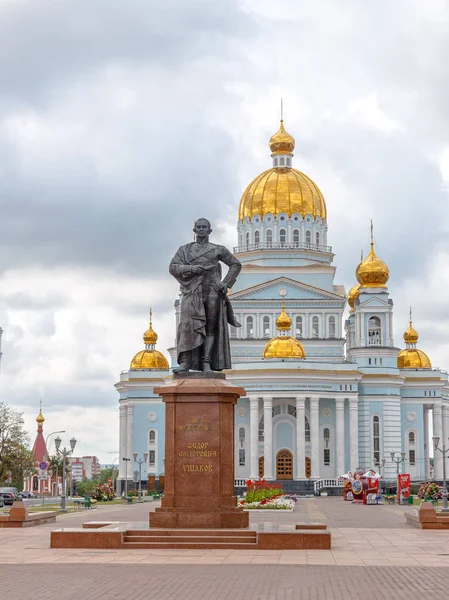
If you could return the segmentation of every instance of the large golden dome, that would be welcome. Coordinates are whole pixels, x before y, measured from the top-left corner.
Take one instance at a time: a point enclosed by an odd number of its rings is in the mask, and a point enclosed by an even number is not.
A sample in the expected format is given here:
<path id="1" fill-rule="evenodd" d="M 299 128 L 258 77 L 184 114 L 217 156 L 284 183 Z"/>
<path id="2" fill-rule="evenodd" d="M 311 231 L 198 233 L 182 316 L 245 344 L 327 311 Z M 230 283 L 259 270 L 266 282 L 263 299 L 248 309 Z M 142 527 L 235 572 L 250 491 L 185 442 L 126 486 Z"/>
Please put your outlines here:
<path id="1" fill-rule="evenodd" d="M 281 313 L 278 317 L 276 323 L 278 329 L 282 334 L 273 338 L 265 345 L 263 356 L 264 359 L 275 358 L 292 358 L 301 359 L 305 358 L 305 352 L 303 346 L 296 338 L 286 335 L 286 332 L 290 329 L 292 322 L 290 317 L 286 314 L 285 310 L 284 297 L 282 299 L 282 308 Z"/>
<path id="2" fill-rule="evenodd" d="M 324 197 L 316 184 L 304 174 L 293 168 L 281 168 L 275 167 L 261 173 L 248 185 L 241 198 L 238 217 L 240 221 L 247 217 L 251 218 L 257 215 L 262 217 L 269 212 L 275 216 L 280 213 L 285 213 L 289 216 L 295 213 L 304 216 L 308 214 L 325 220 L 327 213 Z"/>
<path id="3" fill-rule="evenodd" d="M 169 366 L 168 361 L 162 353 L 155 349 L 155 345 L 158 337 L 152 326 L 152 311 L 150 308 L 150 322 L 149 327 L 144 333 L 143 338 L 145 345 L 145 349 L 137 353 L 133 358 L 130 364 L 130 369 L 132 370 L 136 369 L 155 370 L 168 370 Z"/>
<path id="4" fill-rule="evenodd" d="M 355 300 L 359 297 L 360 283 L 356 283 L 350 290 L 348 294 L 348 303 L 350 307 L 350 312 L 354 312 L 354 308 Z"/>
<path id="5" fill-rule="evenodd" d="M 432 368 L 430 360 L 426 353 L 416 348 L 406 348 L 398 354 L 397 362 L 398 368 L 417 368 L 430 369 Z"/>

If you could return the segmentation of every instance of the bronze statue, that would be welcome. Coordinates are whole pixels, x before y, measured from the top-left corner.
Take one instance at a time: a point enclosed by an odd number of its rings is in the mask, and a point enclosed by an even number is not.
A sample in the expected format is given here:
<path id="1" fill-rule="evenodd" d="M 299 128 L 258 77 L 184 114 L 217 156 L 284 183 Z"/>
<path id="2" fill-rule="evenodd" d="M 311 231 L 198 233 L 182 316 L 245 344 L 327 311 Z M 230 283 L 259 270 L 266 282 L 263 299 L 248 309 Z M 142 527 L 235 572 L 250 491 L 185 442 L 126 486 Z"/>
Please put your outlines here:
<path id="1" fill-rule="evenodd" d="M 210 243 L 209 236 L 212 231 L 210 222 L 202 217 L 195 222 L 196 241 L 180 247 L 170 263 L 169 272 L 179 282 L 182 295 L 180 320 L 177 333 L 177 350 L 179 367 L 174 368 L 173 372 L 184 373 L 192 369 L 207 373 L 231 368 L 231 362 L 228 323 L 236 327 L 240 327 L 239 323 L 235 320 L 231 304 L 227 296 L 227 290 L 233 286 L 241 269 L 241 264 L 230 251 L 223 246 Z M 222 281 L 221 277 L 221 261 L 230 268 Z"/>

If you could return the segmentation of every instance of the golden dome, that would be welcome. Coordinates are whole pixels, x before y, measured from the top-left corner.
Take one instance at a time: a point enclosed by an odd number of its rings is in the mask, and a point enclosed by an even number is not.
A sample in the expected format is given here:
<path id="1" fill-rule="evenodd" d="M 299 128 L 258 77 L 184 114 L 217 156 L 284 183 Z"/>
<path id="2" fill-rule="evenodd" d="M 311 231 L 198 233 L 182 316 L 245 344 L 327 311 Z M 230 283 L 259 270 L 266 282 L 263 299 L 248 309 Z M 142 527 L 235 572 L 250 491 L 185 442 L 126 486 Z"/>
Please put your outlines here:
<path id="1" fill-rule="evenodd" d="M 356 283 L 350 290 L 348 294 L 348 303 L 350 307 L 350 312 L 354 312 L 354 308 L 355 300 L 359 297 L 360 283 Z"/>
<path id="2" fill-rule="evenodd" d="M 386 284 L 389 278 L 389 270 L 387 265 L 382 260 L 378 258 L 374 251 L 373 228 L 373 224 L 371 220 L 371 234 L 370 251 L 366 259 L 361 261 L 356 270 L 356 277 L 362 288 L 371 287 L 386 287 Z"/>
<path id="3" fill-rule="evenodd" d="M 275 216 L 280 213 L 285 213 L 289 216 L 295 213 L 304 216 L 308 214 L 325 220 L 327 213 L 324 197 L 316 184 L 304 174 L 294 168 L 282 168 L 274 167 L 258 175 L 247 187 L 243 194 L 240 202 L 238 218 L 242 220 L 246 217 L 252 218 L 256 215 L 263 216 L 270 212 Z"/>
<path id="4" fill-rule="evenodd" d="M 45 419 L 42 413 L 41 408 L 40 411 L 36 419 L 36 422 L 40 425 L 42 425 L 45 421 Z"/>
<path id="5" fill-rule="evenodd" d="M 283 118 L 280 122 L 280 127 L 278 131 L 270 138 L 269 144 L 272 154 L 272 155 L 281 154 L 292 154 L 295 147 L 295 141 L 293 137 L 284 129 Z"/>
<path id="6" fill-rule="evenodd" d="M 155 345 L 158 338 L 157 334 L 152 327 L 152 309 L 150 309 L 150 322 L 149 327 L 145 332 L 143 336 L 143 340 L 145 344 L 145 349 L 137 353 L 133 358 L 130 364 L 130 369 L 161 370 L 169 370 L 169 365 L 167 360 L 163 354 L 155 349 Z"/>
<path id="7" fill-rule="evenodd" d="M 412 321 L 412 311 L 410 307 L 410 317 L 409 326 L 407 330 L 405 331 L 403 336 L 406 343 L 412 344 L 416 344 L 419 338 L 419 335 L 417 331 L 413 328 Z"/>
<path id="8" fill-rule="evenodd" d="M 297 339 L 290 336 L 277 336 L 269 341 L 266 345 L 263 354 L 263 358 L 294 358 L 301 359 L 305 358 L 305 352 L 303 346 Z"/>
<path id="9" fill-rule="evenodd" d="M 287 315 L 285 311 L 285 307 L 284 296 L 282 296 L 282 308 L 281 313 L 278 317 L 276 321 L 276 325 L 278 330 L 284 331 L 288 331 L 291 327 L 292 322 L 291 318 Z"/>
<path id="10" fill-rule="evenodd" d="M 156 350 L 142 350 L 135 355 L 132 360 L 130 365 L 130 369 L 163 370 L 168 370 L 169 366 L 168 362 L 164 355 L 160 352 Z"/>
<path id="11" fill-rule="evenodd" d="M 430 369 L 432 368 L 430 360 L 428 356 L 422 351 L 416 348 L 407 348 L 398 353 L 397 364 L 398 368 L 417 368 Z"/>

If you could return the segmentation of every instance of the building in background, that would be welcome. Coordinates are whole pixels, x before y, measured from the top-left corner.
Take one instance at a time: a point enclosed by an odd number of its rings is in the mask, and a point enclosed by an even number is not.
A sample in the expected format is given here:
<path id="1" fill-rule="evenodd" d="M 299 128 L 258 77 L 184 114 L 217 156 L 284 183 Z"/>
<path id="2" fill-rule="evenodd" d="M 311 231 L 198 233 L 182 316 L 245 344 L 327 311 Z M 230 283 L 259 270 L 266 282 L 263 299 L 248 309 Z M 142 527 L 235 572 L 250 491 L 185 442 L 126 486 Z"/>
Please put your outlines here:
<path id="1" fill-rule="evenodd" d="M 387 287 L 390 274 L 387 265 L 376 255 L 372 227 L 369 253 L 356 269 L 357 282 L 347 296 L 343 286 L 335 282 L 334 252 L 329 244 L 327 205 L 319 188 L 308 176 L 293 168 L 294 140 L 281 123 L 279 130 L 270 140 L 272 167 L 258 175 L 243 192 L 238 211 L 238 241 L 234 251 L 244 267 L 229 297 L 241 328 L 230 327 L 232 369 L 225 374 L 229 381 L 246 389 L 247 396 L 240 398 L 235 410 L 235 477 L 304 482 L 294 489 L 310 489 L 310 481 L 335 478 L 350 470 L 378 468 L 384 459 L 383 477 L 394 480 L 397 466 L 390 458 L 406 453 L 400 470 L 411 474 L 412 480 L 430 477 L 430 430 L 442 439 L 449 437 L 449 389 L 447 372 L 433 368 L 427 355 L 417 347 L 418 335 L 411 321 L 404 335 L 405 349 L 395 347 L 393 336 L 393 302 Z M 143 476 L 164 474 L 165 406 L 152 390 L 169 377 L 167 360 L 155 348 L 157 337 L 151 326 L 144 335 L 145 349 L 136 355 L 116 386 L 120 396 L 120 482 L 133 480 L 133 453 L 149 453 Z M 440 452 L 435 458 L 435 479 L 442 480 L 443 459 Z M 175 301 L 175 320 L 178 325 L 182 298 Z M 169 351 L 175 366 L 177 350 L 173 346 Z M 343 320 L 347 302 L 350 308 L 349 317 Z"/>
<path id="2" fill-rule="evenodd" d="M 71 468 L 71 475 L 72 481 L 78 482 L 86 479 L 90 480 L 100 475 L 101 466 L 97 456 L 84 456 L 82 457 L 70 457 L 68 458 Z"/>

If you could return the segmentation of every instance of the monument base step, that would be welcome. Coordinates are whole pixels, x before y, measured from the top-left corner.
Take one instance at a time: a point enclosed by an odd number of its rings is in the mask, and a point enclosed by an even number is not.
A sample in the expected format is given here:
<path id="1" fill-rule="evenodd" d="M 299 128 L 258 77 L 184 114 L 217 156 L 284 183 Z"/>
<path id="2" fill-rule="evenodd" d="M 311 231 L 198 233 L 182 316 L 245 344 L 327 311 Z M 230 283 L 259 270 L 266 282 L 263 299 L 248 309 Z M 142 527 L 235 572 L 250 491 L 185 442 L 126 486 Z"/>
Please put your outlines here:
<path id="1" fill-rule="evenodd" d="M 149 549 L 153 548 L 162 549 L 239 549 L 257 549 L 257 535 L 255 531 L 246 531 L 238 530 L 234 531 L 212 530 L 190 530 L 186 529 L 182 530 L 162 530 L 130 530 L 125 533 L 123 544 L 123 548 L 134 549 Z"/>

